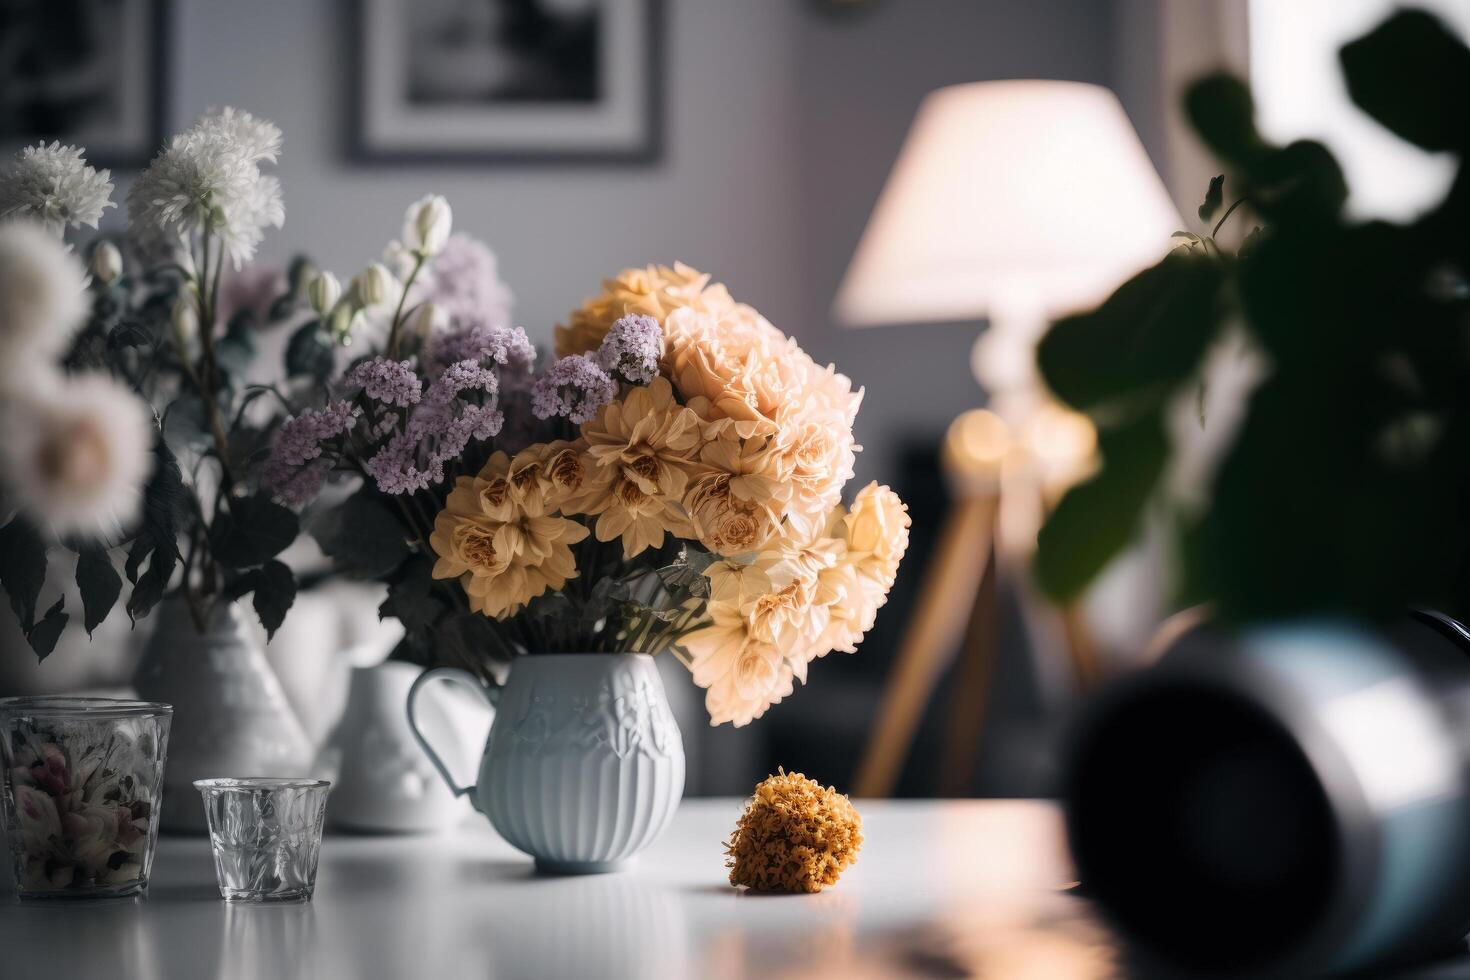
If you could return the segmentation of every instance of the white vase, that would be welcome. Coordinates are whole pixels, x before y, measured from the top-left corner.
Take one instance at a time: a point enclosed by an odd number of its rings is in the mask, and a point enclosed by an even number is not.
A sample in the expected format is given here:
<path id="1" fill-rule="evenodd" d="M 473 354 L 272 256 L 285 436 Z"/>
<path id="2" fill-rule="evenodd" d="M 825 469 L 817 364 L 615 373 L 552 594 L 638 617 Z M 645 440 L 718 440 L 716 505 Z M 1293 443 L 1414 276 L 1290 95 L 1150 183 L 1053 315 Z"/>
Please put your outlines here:
<path id="1" fill-rule="evenodd" d="M 410 689 L 422 670 L 414 665 L 392 661 L 351 670 L 346 710 L 327 741 L 325 753 L 336 762 L 337 773 L 332 792 L 331 820 L 334 826 L 355 831 L 382 832 L 436 832 L 468 817 L 471 809 L 445 785 L 415 741 L 404 710 Z M 490 714 L 451 691 L 433 690 L 420 707 L 418 720 L 434 743 L 445 747 L 452 769 L 468 773 L 475 764 L 465 728 L 477 728 L 481 738 L 489 724 Z"/>
<path id="2" fill-rule="evenodd" d="M 218 604 L 203 633 L 196 628 L 184 599 L 172 595 L 155 612 L 156 625 L 132 680 L 141 698 L 174 705 L 172 735 L 164 782 L 160 827 L 169 832 L 204 833 L 207 828 L 202 800 L 193 786 L 194 780 L 221 777 L 272 776 L 307 776 L 314 751 L 267 660 L 236 604 Z"/>
<path id="3" fill-rule="evenodd" d="M 682 795 L 685 773 L 683 746 L 653 658 L 646 654 L 534 654 L 515 659 L 504 689 L 487 689 L 465 671 L 446 667 L 427 671 L 415 682 L 409 696 L 409 720 L 421 744 L 456 795 L 466 795 L 510 844 L 535 858 L 541 871 L 572 874 L 612 871 L 653 842 L 671 820 Z M 459 787 L 416 723 L 415 702 L 425 683 L 436 678 L 450 679 L 478 690 L 498 706 L 474 787 Z"/>

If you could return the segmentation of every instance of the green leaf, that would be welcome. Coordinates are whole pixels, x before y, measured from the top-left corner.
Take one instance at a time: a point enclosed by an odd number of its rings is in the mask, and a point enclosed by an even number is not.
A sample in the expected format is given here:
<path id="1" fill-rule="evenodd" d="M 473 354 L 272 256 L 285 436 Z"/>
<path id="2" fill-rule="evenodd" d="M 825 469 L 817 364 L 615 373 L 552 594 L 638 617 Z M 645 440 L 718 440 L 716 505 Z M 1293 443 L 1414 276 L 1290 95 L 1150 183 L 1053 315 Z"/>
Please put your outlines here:
<path id="1" fill-rule="evenodd" d="M 171 447 L 176 447 L 176 451 L 195 450 L 210 446 L 213 438 L 210 432 L 203 401 L 195 392 L 187 392 L 180 395 L 165 408 L 162 428 L 163 436 Z"/>
<path id="2" fill-rule="evenodd" d="M 54 649 L 69 618 L 64 611 L 64 595 L 54 603 L 39 622 L 33 625 L 26 633 L 27 639 L 40 662 L 44 660 Z"/>
<path id="3" fill-rule="evenodd" d="M 1189 87 L 1185 96 L 1185 111 L 1192 124 L 1208 147 L 1223 160 L 1250 175 L 1272 149 L 1256 131 L 1252 96 L 1246 85 L 1237 78 L 1225 72 L 1204 76 Z"/>
<path id="4" fill-rule="evenodd" d="M 122 579 L 115 567 L 106 548 L 93 546 L 83 548 L 78 555 L 75 575 L 84 610 L 84 626 L 89 635 L 105 620 L 119 597 L 122 585 Z"/>
<path id="5" fill-rule="evenodd" d="M 1200 220 L 1206 223 L 1210 222 L 1221 206 L 1223 200 L 1224 174 L 1220 174 L 1210 180 L 1209 186 L 1204 200 L 1197 210 Z"/>
<path id="6" fill-rule="evenodd" d="M 448 604 L 433 590 L 432 561 L 423 557 L 417 557 L 402 565 L 389 581 L 387 597 L 379 608 L 380 619 L 397 618 L 409 634 L 432 631 L 449 610 Z"/>
<path id="7" fill-rule="evenodd" d="M 231 500 L 228 509 L 217 517 L 209 533 L 213 556 L 222 564 L 230 568 L 241 569 L 263 564 L 276 556 L 294 541 L 299 531 L 299 521 L 295 513 L 260 494 Z"/>
<path id="8" fill-rule="evenodd" d="M 1162 472 L 1168 455 L 1168 445 L 1161 414 L 1155 412 L 1125 426 L 1099 431 L 1099 444 L 1103 465 L 1097 475 L 1069 490 L 1039 532 L 1034 570 L 1041 589 L 1059 603 L 1074 601 L 1135 534 L 1146 503 Z"/>
<path id="9" fill-rule="evenodd" d="M 1470 146 L 1470 114 L 1466 111 L 1465 97 L 1470 88 L 1470 52 L 1442 22 L 1424 11 L 1406 10 L 1396 13 L 1369 34 L 1346 45 L 1339 53 L 1350 97 L 1365 112 L 1401 138 L 1430 151 L 1458 151 Z"/>
<path id="10" fill-rule="evenodd" d="M 1222 314 L 1222 289 L 1226 275 L 1220 262 L 1203 254 L 1178 249 L 1125 283 L 1096 310 L 1062 319 L 1045 335 L 1038 347 L 1038 363 L 1044 379 L 1058 397 L 1078 410 L 1092 410 L 1117 400 L 1157 402 L 1192 375 L 1218 329 Z"/>
<path id="11" fill-rule="evenodd" d="M 334 348 L 330 338 L 323 330 L 320 319 L 313 319 L 300 327 L 290 336 L 285 353 L 285 366 L 289 377 L 310 377 L 323 382 L 332 372 L 334 357 Z"/>
<path id="12" fill-rule="evenodd" d="M 183 483 L 177 459 L 161 436 L 154 443 L 154 470 L 143 491 L 143 511 L 138 532 L 130 548 L 124 571 L 133 588 L 125 607 L 134 622 L 146 615 L 161 599 L 180 558 L 177 546 L 177 538 L 188 500 L 188 492 Z"/>
<path id="13" fill-rule="evenodd" d="M 23 630 L 29 631 L 34 625 L 37 601 L 46 576 L 47 562 L 46 546 L 37 528 L 23 516 L 17 514 L 0 531 L 0 584 L 7 592 L 11 606 Z"/>
<path id="14" fill-rule="evenodd" d="M 126 348 L 133 348 L 149 346 L 152 342 L 152 338 L 144 326 L 135 320 L 125 319 L 116 324 L 107 334 L 107 348 L 111 351 L 117 351 Z"/>
<path id="15" fill-rule="evenodd" d="M 270 639 L 282 624 L 297 595 L 297 582 L 290 568 L 280 561 L 272 560 L 250 574 L 253 591 L 253 606 Z"/>
<path id="16" fill-rule="evenodd" d="M 390 574 L 410 553 L 403 524 L 391 509 L 373 492 L 365 488 L 337 505 L 315 511 L 308 520 L 306 529 L 340 572 L 359 578 L 376 579 Z"/>
<path id="17" fill-rule="evenodd" d="M 225 334 L 216 345 L 216 361 L 231 377 L 244 377 L 257 350 L 255 338 L 255 315 L 251 310 L 243 309 L 234 314 L 229 321 Z"/>

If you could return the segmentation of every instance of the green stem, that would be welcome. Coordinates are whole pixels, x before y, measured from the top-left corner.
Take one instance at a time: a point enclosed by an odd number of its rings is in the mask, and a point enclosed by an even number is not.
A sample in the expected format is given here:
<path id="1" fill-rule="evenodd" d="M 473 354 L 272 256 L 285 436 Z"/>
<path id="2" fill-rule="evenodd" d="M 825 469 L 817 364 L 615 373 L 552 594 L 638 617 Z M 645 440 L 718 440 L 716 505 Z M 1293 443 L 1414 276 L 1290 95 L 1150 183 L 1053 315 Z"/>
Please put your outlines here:
<path id="1" fill-rule="evenodd" d="M 398 356 L 400 336 L 404 318 L 404 309 L 410 288 L 424 264 L 425 256 L 418 255 L 411 273 L 403 283 L 401 294 L 391 324 L 387 348 L 387 355 L 390 360 L 396 360 Z"/>
<path id="2" fill-rule="evenodd" d="M 1214 227 L 1211 233 L 1211 238 L 1217 237 L 1220 230 L 1231 215 L 1243 204 L 1249 203 L 1250 199 L 1247 197 L 1241 197 L 1230 206 Z"/>

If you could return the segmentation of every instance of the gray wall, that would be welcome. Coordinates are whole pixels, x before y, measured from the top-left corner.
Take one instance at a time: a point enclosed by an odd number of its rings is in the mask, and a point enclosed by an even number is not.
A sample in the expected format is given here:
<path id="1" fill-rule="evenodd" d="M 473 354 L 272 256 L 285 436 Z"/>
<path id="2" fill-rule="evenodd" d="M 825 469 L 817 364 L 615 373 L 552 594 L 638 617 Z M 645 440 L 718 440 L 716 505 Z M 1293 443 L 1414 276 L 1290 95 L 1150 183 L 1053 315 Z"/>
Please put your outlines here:
<path id="1" fill-rule="evenodd" d="M 396 234 L 405 204 L 432 190 L 448 196 L 458 225 L 490 241 L 518 298 L 516 318 L 538 341 L 606 275 L 628 265 L 679 258 L 715 273 L 821 358 L 834 361 L 869 392 L 859 425 L 861 479 L 892 479 L 897 439 L 906 434 L 937 435 L 954 415 L 983 398 L 968 370 L 968 351 L 980 324 L 842 331 L 832 326 L 827 307 L 921 97 L 936 86 L 969 80 L 1030 76 L 1110 82 L 1114 4 L 1089 0 L 871 0 L 866 11 L 832 14 L 817 0 L 666 0 L 666 153 L 655 166 L 606 168 L 359 166 L 345 160 L 344 137 L 349 101 L 347 55 L 351 41 L 340 0 L 181 0 L 175 3 L 170 124 L 179 129 L 211 105 L 233 104 L 277 121 L 286 134 L 280 167 L 287 205 L 286 227 L 269 238 L 263 255 L 281 261 L 300 248 L 341 273 L 354 272 Z"/>

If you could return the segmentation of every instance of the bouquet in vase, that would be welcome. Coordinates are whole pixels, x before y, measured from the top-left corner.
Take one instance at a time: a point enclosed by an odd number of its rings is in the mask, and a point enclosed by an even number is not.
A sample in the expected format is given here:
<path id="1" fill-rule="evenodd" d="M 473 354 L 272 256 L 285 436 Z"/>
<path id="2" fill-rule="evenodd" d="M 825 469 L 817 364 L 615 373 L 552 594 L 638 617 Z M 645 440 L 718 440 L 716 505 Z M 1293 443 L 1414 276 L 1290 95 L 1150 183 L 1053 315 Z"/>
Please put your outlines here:
<path id="1" fill-rule="evenodd" d="M 673 652 L 704 689 L 712 723 L 746 724 L 792 692 L 812 661 L 835 650 L 853 652 L 885 599 L 907 545 L 907 509 L 889 489 L 869 484 L 845 508 L 840 499 L 857 451 L 851 429 L 862 395 L 832 367 L 821 367 L 758 312 L 694 269 L 680 264 L 625 270 L 556 329 L 556 357 L 538 371 L 534 352 L 523 331 L 398 298 L 384 353 L 355 362 L 333 386 L 332 398 L 287 420 L 266 466 L 266 484 L 282 501 L 315 510 L 308 523 L 345 570 L 380 571 L 390 590 L 382 611 L 407 627 L 404 652 L 415 660 L 448 657 L 491 678 L 516 654 L 548 652 Z M 411 208 L 400 249 L 412 258 L 401 291 L 411 297 L 417 271 L 446 235 L 450 208 L 437 198 Z M 338 472 L 356 478 L 360 488 L 340 503 L 310 506 L 328 478 Z M 326 318 L 349 318 L 339 304 L 355 302 L 326 280 L 319 305 Z"/>

